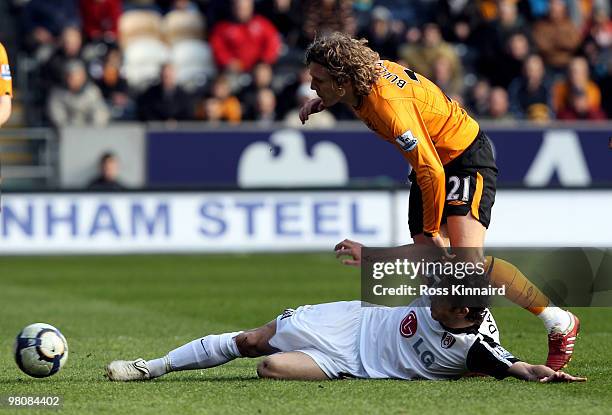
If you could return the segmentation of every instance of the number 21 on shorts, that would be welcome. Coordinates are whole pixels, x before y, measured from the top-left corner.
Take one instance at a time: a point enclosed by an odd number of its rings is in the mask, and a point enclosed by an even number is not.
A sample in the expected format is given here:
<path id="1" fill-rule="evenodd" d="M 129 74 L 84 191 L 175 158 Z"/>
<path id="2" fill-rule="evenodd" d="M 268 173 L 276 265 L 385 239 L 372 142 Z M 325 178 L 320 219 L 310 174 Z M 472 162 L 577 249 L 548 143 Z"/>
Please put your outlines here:
<path id="1" fill-rule="evenodd" d="M 460 200 L 465 202 L 469 202 L 470 180 L 470 176 L 463 177 L 453 176 L 448 176 L 448 184 L 450 188 L 448 192 L 446 200 L 449 201 L 456 201 Z"/>

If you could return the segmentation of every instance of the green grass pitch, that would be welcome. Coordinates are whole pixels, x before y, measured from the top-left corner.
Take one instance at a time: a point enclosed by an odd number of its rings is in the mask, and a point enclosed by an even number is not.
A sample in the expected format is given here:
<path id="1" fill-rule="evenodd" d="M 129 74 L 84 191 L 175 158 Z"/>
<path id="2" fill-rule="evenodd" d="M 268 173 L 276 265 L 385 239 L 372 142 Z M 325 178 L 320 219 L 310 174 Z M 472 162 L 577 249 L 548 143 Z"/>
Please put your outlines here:
<path id="1" fill-rule="evenodd" d="M 251 414 L 351 413 L 418 414 L 472 413 L 500 414 L 555 413 L 612 414 L 612 309 L 574 309 L 582 321 L 582 331 L 569 372 L 589 377 L 588 383 L 543 385 L 518 381 L 477 378 L 443 382 L 353 380 L 318 382 L 295 382 L 260 380 L 255 375 L 256 360 L 241 359 L 219 368 L 171 374 L 155 381 L 143 383 L 111 383 L 103 377 L 105 363 L 115 359 L 142 357 L 146 359 L 160 356 L 179 345 L 206 334 L 256 327 L 272 319 L 287 307 L 339 300 L 358 299 L 360 290 L 359 270 L 341 266 L 328 254 L 157 256 L 0 258 L 0 395 L 61 395 L 64 401 L 61 413 L 77 414 L 100 413 L 188 413 Z M 70 354 L 66 367 L 57 375 L 46 379 L 32 379 L 21 373 L 13 362 L 12 349 L 14 337 L 23 326 L 38 320 L 58 326 L 69 340 Z M 544 328 L 538 319 L 518 308 L 496 308 L 494 312 L 501 330 L 502 344 L 520 358 L 530 362 L 543 363 L 546 352 L 546 338 Z M 2 406 L 0 413 L 13 412 Z M 21 410 L 15 413 L 42 412 Z"/>

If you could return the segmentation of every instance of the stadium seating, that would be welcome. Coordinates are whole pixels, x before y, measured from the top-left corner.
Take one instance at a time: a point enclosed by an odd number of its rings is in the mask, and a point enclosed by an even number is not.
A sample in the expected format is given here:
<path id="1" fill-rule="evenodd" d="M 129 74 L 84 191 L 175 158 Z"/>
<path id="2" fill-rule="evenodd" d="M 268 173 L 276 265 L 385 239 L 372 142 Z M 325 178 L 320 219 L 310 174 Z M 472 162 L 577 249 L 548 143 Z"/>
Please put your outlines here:
<path id="1" fill-rule="evenodd" d="M 216 72 L 216 68 L 213 56 L 209 46 L 201 40 L 189 39 L 178 41 L 173 46 L 171 52 L 171 61 L 175 66 L 177 73 L 177 82 L 188 90 L 193 90 L 202 86 L 215 76 Z"/>
<path id="2" fill-rule="evenodd" d="M 130 43 L 136 39 L 145 37 L 161 39 L 161 16 L 157 12 L 149 10 L 131 10 L 123 13 L 119 20 L 119 42 L 122 48 L 126 48 Z"/>
<path id="3" fill-rule="evenodd" d="M 204 33 L 205 25 L 203 17 L 199 14 L 183 10 L 175 10 L 164 16 L 162 23 L 162 33 L 167 43 L 172 44 L 185 39 L 202 39 Z"/>
<path id="4" fill-rule="evenodd" d="M 129 86 L 137 90 L 142 90 L 159 78 L 160 71 L 161 67 L 164 63 L 169 61 L 170 56 L 170 52 L 167 46 L 159 39 L 146 37 L 131 41 L 124 51 L 124 56 L 123 71 Z"/>

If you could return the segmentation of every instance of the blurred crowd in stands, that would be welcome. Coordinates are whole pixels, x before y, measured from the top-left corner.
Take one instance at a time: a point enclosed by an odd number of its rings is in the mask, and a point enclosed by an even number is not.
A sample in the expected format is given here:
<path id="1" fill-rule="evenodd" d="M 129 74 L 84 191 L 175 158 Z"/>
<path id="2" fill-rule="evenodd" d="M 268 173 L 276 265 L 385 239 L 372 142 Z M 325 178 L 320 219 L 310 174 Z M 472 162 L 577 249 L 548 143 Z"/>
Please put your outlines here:
<path id="1" fill-rule="evenodd" d="M 479 119 L 504 120 L 597 120 L 612 118 L 612 24 L 608 0 L 227 0 L 11 0 L 10 14 L 18 20 L 17 47 L 11 62 L 20 67 L 16 75 L 28 78 L 16 83 L 16 97 L 22 97 L 26 111 L 41 117 L 30 117 L 25 123 L 57 126 L 97 124 L 102 126 L 112 120 L 173 121 L 194 120 L 212 123 L 254 121 L 264 126 L 275 121 L 298 127 L 297 107 L 315 95 L 303 62 L 304 49 L 315 36 L 335 30 L 366 38 L 383 59 L 395 60 L 436 82 L 447 95 L 458 101 Z M 348 109 L 339 107 L 311 118 L 310 126 L 330 127 L 338 120 L 351 120 L 354 116 Z"/>

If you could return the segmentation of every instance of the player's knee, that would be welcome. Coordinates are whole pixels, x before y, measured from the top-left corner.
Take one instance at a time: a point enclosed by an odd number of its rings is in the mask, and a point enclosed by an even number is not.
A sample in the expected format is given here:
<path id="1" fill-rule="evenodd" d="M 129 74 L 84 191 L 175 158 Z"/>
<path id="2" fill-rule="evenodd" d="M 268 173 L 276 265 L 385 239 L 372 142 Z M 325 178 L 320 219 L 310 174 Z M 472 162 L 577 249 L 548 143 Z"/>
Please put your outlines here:
<path id="1" fill-rule="evenodd" d="M 240 353 L 244 357 L 256 357 L 261 356 L 261 353 L 259 345 L 261 340 L 260 337 L 261 337 L 255 330 L 250 332 L 246 332 L 239 334 L 236 338 L 236 344 Z"/>
<path id="2" fill-rule="evenodd" d="M 271 378 L 271 374 L 270 367 L 269 357 L 265 357 L 262 361 L 261 360 L 257 366 L 257 373 L 260 378 Z"/>
<path id="3" fill-rule="evenodd" d="M 479 248 L 469 248 L 463 260 L 465 263 L 480 264 L 484 264 L 485 262 L 485 258 L 483 250 Z"/>
<path id="4" fill-rule="evenodd" d="M 257 367 L 257 373 L 260 378 L 277 379 L 283 379 L 282 371 L 280 366 L 277 361 L 273 356 L 268 356 L 259 363 Z"/>

